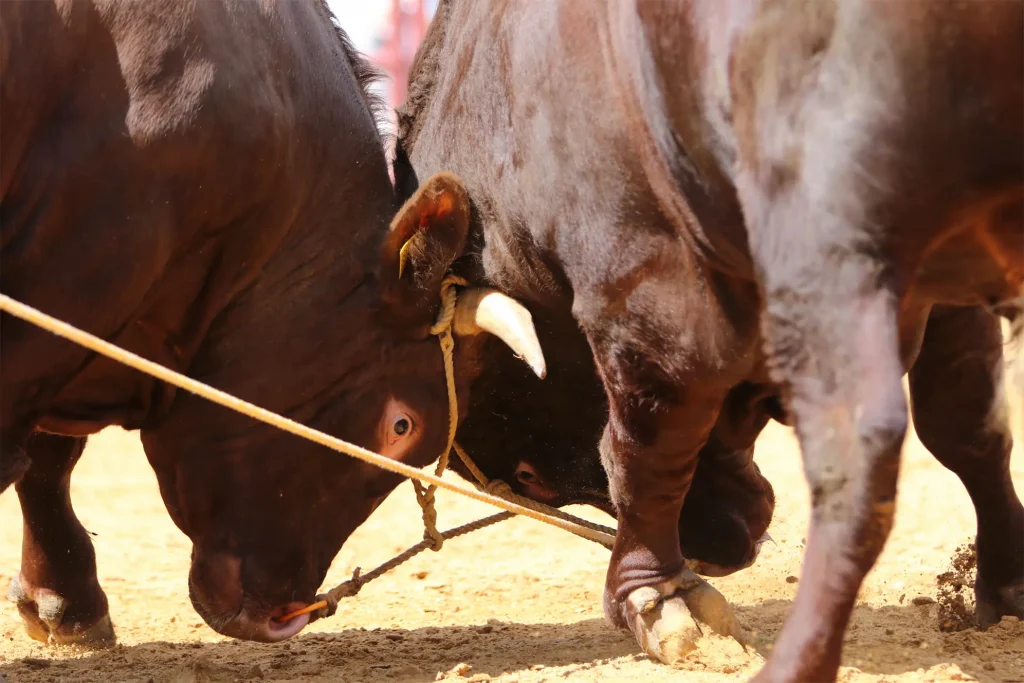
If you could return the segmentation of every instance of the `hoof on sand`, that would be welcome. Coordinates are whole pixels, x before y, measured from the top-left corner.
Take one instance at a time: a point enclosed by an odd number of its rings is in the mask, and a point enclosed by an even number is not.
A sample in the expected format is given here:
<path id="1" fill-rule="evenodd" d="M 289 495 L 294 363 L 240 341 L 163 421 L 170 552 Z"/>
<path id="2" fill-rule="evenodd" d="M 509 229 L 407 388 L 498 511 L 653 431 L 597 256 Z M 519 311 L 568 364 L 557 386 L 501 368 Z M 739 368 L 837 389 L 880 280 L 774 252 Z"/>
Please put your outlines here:
<path id="1" fill-rule="evenodd" d="M 984 600 L 979 593 L 976 597 L 975 622 L 979 629 L 984 630 L 998 623 L 1005 616 L 1013 616 L 1024 620 L 1024 580 L 1015 584 L 1004 587 L 996 591 L 997 598 L 993 601 Z"/>
<path id="2" fill-rule="evenodd" d="M 86 620 L 66 619 L 67 601 L 59 595 L 48 589 L 28 587 L 20 577 L 14 577 L 10 583 L 7 594 L 7 599 L 16 604 L 22 617 L 27 634 L 35 640 L 54 645 L 73 645 L 92 648 L 105 648 L 115 644 L 116 638 L 109 614 L 104 614 L 99 617 Z"/>
<path id="3" fill-rule="evenodd" d="M 734 614 L 733 608 L 716 589 L 688 569 L 684 569 L 679 575 L 658 585 L 636 589 L 628 597 L 625 604 L 627 622 L 644 653 L 668 665 L 678 664 L 690 653 L 697 649 L 697 643 L 706 628 L 720 635 L 734 638 L 746 647 L 749 638 Z"/>

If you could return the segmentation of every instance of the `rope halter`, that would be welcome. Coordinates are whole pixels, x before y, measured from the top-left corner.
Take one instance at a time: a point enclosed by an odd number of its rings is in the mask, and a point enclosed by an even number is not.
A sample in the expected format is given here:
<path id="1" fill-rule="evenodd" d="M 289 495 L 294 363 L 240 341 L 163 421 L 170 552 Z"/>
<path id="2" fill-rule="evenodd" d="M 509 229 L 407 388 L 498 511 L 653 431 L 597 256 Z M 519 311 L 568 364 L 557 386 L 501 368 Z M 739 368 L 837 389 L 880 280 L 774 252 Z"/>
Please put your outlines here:
<path id="1" fill-rule="evenodd" d="M 455 345 L 452 333 L 452 323 L 457 303 L 457 295 L 456 286 L 465 286 L 469 283 L 461 277 L 449 274 L 442 281 L 440 293 L 442 303 L 437 320 L 430 329 L 431 334 L 438 336 L 443 358 L 447 388 L 449 415 L 449 426 L 446 446 L 439 458 L 435 470 L 435 476 L 441 476 L 447 468 L 458 425 L 458 406 L 454 370 L 454 351 Z M 422 517 L 425 529 L 424 539 L 432 540 L 431 551 L 440 551 L 445 539 L 436 527 L 437 517 L 434 505 L 437 486 L 433 484 L 424 486 L 419 480 L 412 480 L 417 501 L 422 510 Z"/>
<path id="2" fill-rule="evenodd" d="M 440 477 L 448 467 L 451 450 L 455 452 L 476 480 L 477 488 L 546 516 L 561 519 L 576 527 L 573 533 L 598 543 L 610 549 L 615 537 L 615 530 L 580 518 L 514 493 L 506 482 L 499 480 L 489 480 L 467 453 L 455 440 L 458 424 L 458 407 L 454 368 L 454 340 L 452 329 L 457 300 L 457 287 L 470 284 L 463 278 L 449 273 L 442 282 L 440 291 L 441 307 L 436 321 L 430 329 L 430 333 L 438 337 L 443 357 L 449 407 L 449 427 L 446 447 L 439 457 L 435 470 L 435 476 Z M 379 577 L 427 549 L 439 551 L 446 539 L 453 538 L 487 527 L 515 516 L 512 512 L 502 512 L 461 526 L 443 533 L 438 530 L 435 503 L 436 484 L 425 485 L 417 479 L 411 479 L 424 522 L 424 540 L 364 575 L 357 566 L 349 579 L 323 594 L 318 595 L 314 603 L 278 618 L 282 622 L 310 612 L 313 620 L 333 616 L 341 599 L 355 596 L 365 584 Z"/>
<path id="3" fill-rule="evenodd" d="M 444 541 L 519 515 L 540 521 L 611 548 L 615 538 L 615 529 L 596 524 L 516 494 L 501 480 L 489 481 L 454 440 L 459 415 L 455 391 L 452 325 L 455 313 L 456 293 L 454 287 L 469 284 L 457 276 L 449 275 L 443 280 L 441 290 L 442 306 L 431 332 L 439 337 L 444 360 L 449 400 L 449 427 L 448 446 L 442 454 L 434 475 L 327 434 L 265 409 L 140 356 L 1 293 L 0 310 L 119 363 L 228 409 L 330 449 L 410 479 L 416 484 L 417 499 L 423 509 L 425 540 L 364 575 L 357 567 L 352 578 L 317 598 L 317 602 L 278 619 L 282 622 L 311 611 L 316 619 L 334 614 L 339 599 L 356 595 L 362 586 L 428 548 L 438 550 Z M 507 511 L 440 533 L 436 530 L 436 513 L 433 507 L 435 490 L 445 488 L 477 501 L 490 504 Z M 475 490 L 440 478 L 453 448 L 477 481 Z"/>

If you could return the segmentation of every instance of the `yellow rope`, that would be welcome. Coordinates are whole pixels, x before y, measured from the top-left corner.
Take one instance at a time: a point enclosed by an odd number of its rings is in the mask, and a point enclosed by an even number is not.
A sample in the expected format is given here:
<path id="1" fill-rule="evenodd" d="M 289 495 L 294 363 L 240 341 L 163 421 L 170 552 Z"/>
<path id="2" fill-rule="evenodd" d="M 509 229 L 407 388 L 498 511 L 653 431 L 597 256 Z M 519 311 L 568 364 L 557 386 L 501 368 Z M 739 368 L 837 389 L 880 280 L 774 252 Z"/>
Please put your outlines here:
<path id="1" fill-rule="evenodd" d="M 340 599 L 356 596 L 365 584 L 387 573 L 427 549 L 433 547 L 433 538 L 427 538 L 363 575 L 359 566 L 353 572 L 352 577 L 325 593 L 318 595 L 315 602 L 276 619 L 280 622 L 286 622 L 302 614 L 314 613 L 313 620 L 331 616 L 335 613 Z M 445 540 L 466 534 L 487 527 L 516 516 L 509 512 L 501 512 L 466 524 L 442 533 L 441 537 Z"/>
<path id="2" fill-rule="evenodd" d="M 0 310 L 19 318 L 104 356 L 217 404 L 320 445 L 432 487 L 453 491 L 474 500 L 557 527 L 581 537 L 606 545 L 614 542 L 614 530 L 600 531 L 583 524 L 583 520 L 571 521 L 563 517 L 564 513 L 557 516 L 533 509 L 534 505 L 529 506 L 508 500 L 491 492 L 444 480 L 439 475 L 426 472 L 311 428 L 255 405 L 141 357 L 0 293 Z M 446 372 L 450 374 L 448 380 L 454 394 L 454 381 L 450 361 L 446 360 Z M 439 325 L 446 314 L 449 327 L 454 310 L 445 305 Z M 457 410 L 452 410 L 453 420 L 457 421 Z M 446 292 L 454 295 L 450 288 Z"/>
<path id="3" fill-rule="evenodd" d="M 442 305 L 437 320 L 430 330 L 439 340 L 443 357 L 449 405 L 449 427 L 447 443 L 432 475 L 300 424 L 194 380 L 118 347 L 0 293 L 0 309 L 100 354 L 213 402 L 301 437 L 411 479 L 424 523 L 424 540 L 363 576 L 357 567 L 351 578 L 322 595 L 314 603 L 280 618 L 283 622 L 305 613 L 315 613 L 315 619 L 334 614 L 339 599 L 356 595 L 364 584 L 384 574 L 428 548 L 439 552 L 445 540 L 492 525 L 518 514 L 555 526 L 610 549 L 615 539 L 615 529 L 590 522 L 514 493 L 508 484 L 500 480 L 489 480 L 455 440 L 458 421 L 458 405 L 454 376 L 454 341 L 451 328 L 457 299 L 456 287 L 469 284 L 463 279 L 449 274 L 441 284 Z M 436 525 L 435 493 L 438 488 L 444 488 L 501 508 L 507 511 L 441 533 Z M 475 490 L 441 480 L 453 449 L 478 482 Z"/>
<path id="4" fill-rule="evenodd" d="M 446 447 L 439 458 L 434 474 L 440 477 L 447 468 L 450 454 L 456 435 L 458 419 L 458 410 L 457 395 L 454 378 L 454 343 L 451 327 L 457 301 L 456 286 L 464 286 L 468 284 L 465 279 L 449 274 L 442 282 L 440 295 L 442 304 L 437 320 L 430 330 L 432 334 L 438 336 L 442 352 L 446 379 L 449 408 L 449 429 Z M 434 503 L 437 486 L 432 484 L 425 486 L 415 479 L 412 482 L 417 500 L 422 510 L 422 517 L 425 529 L 425 539 L 432 539 L 431 549 L 435 552 L 441 550 L 445 538 L 436 528 L 437 517 Z"/>
<path id="5" fill-rule="evenodd" d="M 616 535 L 615 529 L 580 518 L 553 507 L 526 497 L 515 494 L 507 483 L 501 480 L 489 480 L 483 472 L 477 467 L 468 454 L 456 441 L 453 446 L 456 453 L 478 482 L 478 487 L 491 494 L 531 509 L 549 516 L 558 518 L 589 529 L 604 535 L 604 538 L 597 538 L 585 537 L 611 549 Z"/>

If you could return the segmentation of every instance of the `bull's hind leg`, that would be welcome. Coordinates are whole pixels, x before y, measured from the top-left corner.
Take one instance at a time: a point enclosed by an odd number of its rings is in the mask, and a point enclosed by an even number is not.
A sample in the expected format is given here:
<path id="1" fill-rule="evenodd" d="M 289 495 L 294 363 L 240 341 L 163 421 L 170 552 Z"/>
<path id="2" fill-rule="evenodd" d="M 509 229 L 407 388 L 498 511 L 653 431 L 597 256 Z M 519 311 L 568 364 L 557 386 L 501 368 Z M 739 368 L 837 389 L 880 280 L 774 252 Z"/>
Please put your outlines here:
<path id="1" fill-rule="evenodd" d="M 765 302 L 762 324 L 770 369 L 785 397 L 800 443 L 813 505 L 799 591 L 758 681 L 830 681 L 837 677 L 845 630 L 863 579 L 880 553 L 892 527 L 900 453 L 908 422 L 900 356 L 899 319 L 903 280 L 888 255 L 897 241 L 891 226 L 907 224 L 911 216 L 898 213 L 901 180 L 913 176 L 897 166 L 906 159 L 895 153 L 910 135 L 901 126 L 902 85 L 884 27 L 868 5 L 798 1 L 767 4 L 733 54 L 734 123 L 741 151 L 736 182 L 748 228 L 749 244 Z M 911 205 L 912 220 L 923 221 L 919 204 Z"/>
<path id="2" fill-rule="evenodd" d="M 982 309 L 936 306 L 930 316 L 920 354 L 909 375 L 915 427 L 922 442 L 942 464 L 960 477 L 974 504 L 977 517 L 977 545 L 976 619 L 980 627 L 987 627 L 1009 614 L 1024 619 L 1024 507 L 1015 492 L 1009 469 L 1012 440 L 1003 391 L 1003 360 L 1002 337 L 998 317 Z"/>
<path id="3" fill-rule="evenodd" d="M 799 591 L 766 667 L 758 677 L 758 681 L 828 681 L 837 676 L 844 634 L 860 585 L 882 549 L 893 522 L 900 451 L 908 420 L 902 385 L 897 333 L 897 298 L 882 285 L 884 274 L 870 258 L 834 245 L 807 263 L 763 262 L 766 297 L 766 339 L 775 377 L 785 390 L 800 442 L 812 501 L 811 522 Z M 804 237 L 828 228 L 809 221 Z"/>
<path id="4" fill-rule="evenodd" d="M 74 644 L 98 647 L 113 644 L 115 637 L 109 617 L 107 598 L 98 583 L 94 549 L 88 534 L 75 515 L 70 498 L 71 473 L 85 446 L 85 439 L 36 433 L 25 445 L 33 463 L 16 486 L 24 518 L 21 573 L 11 582 L 7 597 L 17 605 L 29 635 L 37 640 L 57 644 Z"/>

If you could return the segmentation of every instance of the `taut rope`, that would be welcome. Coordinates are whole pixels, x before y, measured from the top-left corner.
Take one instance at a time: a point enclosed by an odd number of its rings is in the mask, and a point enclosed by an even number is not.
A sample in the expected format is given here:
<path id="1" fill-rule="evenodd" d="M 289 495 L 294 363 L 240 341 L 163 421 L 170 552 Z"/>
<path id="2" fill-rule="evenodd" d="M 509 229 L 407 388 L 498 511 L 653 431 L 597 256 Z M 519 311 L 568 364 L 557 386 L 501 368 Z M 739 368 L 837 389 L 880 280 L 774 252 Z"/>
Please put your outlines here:
<path id="1" fill-rule="evenodd" d="M 616 530 L 574 516 L 557 509 L 514 494 L 507 483 L 497 480 L 488 480 L 467 454 L 455 441 L 458 413 L 453 361 L 454 345 L 451 329 L 456 299 L 455 286 L 465 286 L 466 280 L 450 275 L 443 281 L 441 290 L 442 306 L 437 321 L 431 330 L 439 339 L 444 360 L 449 402 L 449 428 L 448 445 L 431 474 L 306 426 L 148 360 L 0 293 L 0 310 L 120 363 L 229 409 L 323 446 L 411 479 L 422 511 L 425 530 L 425 540 L 365 575 L 360 575 L 358 568 L 352 578 L 321 596 L 319 602 L 280 618 L 284 621 L 307 612 L 317 612 L 317 617 L 332 614 L 336 608 L 338 599 L 355 595 L 363 585 L 396 567 L 427 548 L 439 551 L 445 539 L 460 536 L 510 518 L 514 513 L 551 525 L 610 548 L 614 542 Z M 442 533 L 437 530 L 433 495 L 440 488 L 455 492 L 477 501 L 489 504 L 507 511 Z M 477 480 L 477 488 L 472 488 L 441 479 L 452 448 Z"/>

